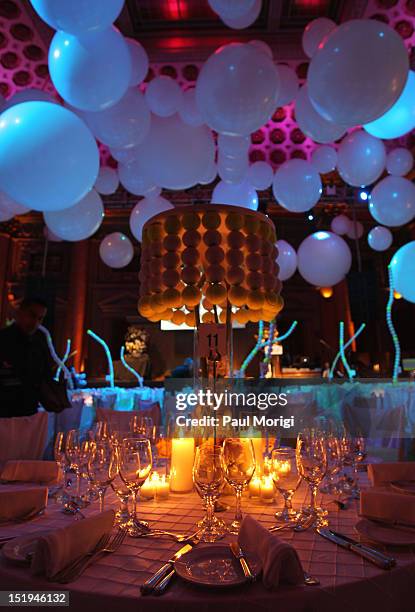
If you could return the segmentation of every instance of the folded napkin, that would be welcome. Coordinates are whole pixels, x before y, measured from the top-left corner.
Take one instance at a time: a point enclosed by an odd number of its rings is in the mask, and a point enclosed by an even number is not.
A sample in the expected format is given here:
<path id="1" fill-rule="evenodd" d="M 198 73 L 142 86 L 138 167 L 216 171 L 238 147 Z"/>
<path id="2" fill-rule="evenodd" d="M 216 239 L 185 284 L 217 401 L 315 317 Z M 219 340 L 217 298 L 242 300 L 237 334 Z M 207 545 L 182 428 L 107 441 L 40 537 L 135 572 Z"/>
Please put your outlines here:
<path id="1" fill-rule="evenodd" d="M 73 523 L 65 527 L 54 530 L 39 538 L 31 564 L 31 572 L 36 575 L 43 574 L 49 579 L 80 557 L 91 551 L 105 534 L 111 531 L 114 520 L 114 510 L 107 511 Z"/>
<path id="2" fill-rule="evenodd" d="M 369 464 L 367 472 L 368 473 L 368 477 L 372 485 L 376 486 L 383 485 L 395 480 L 415 480 L 415 462 L 390 462 L 392 463 Z"/>
<path id="3" fill-rule="evenodd" d="M 365 517 L 387 521 L 394 521 L 412 524 L 415 526 L 415 496 L 407 495 L 396 492 L 386 486 L 382 487 L 372 487 L 361 491 L 360 500 L 360 514 Z"/>
<path id="4" fill-rule="evenodd" d="M 54 461 L 30 460 L 9 460 L 5 465 L 0 476 L 0 480 L 11 482 L 15 481 L 26 482 L 36 482 L 48 484 L 54 484 L 57 482 L 59 474 L 59 469 L 57 463 Z"/>
<path id="5" fill-rule="evenodd" d="M 5 486 L 0 488 L 0 522 L 5 522 L 20 518 L 30 513 L 40 511 L 46 507 L 48 496 L 48 491 L 47 487 L 30 487 L 20 488 L 16 486 L 10 487 Z"/>
<path id="6" fill-rule="evenodd" d="M 304 583 L 304 573 L 297 553 L 292 546 L 271 533 L 258 522 L 250 516 L 245 516 L 242 522 L 238 537 L 239 544 L 244 551 L 255 553 L 261 561 L 263 570 L 263 583 L 265 587 L 269 589 L 278 587 L 281 582 L 292 584 Z"/>

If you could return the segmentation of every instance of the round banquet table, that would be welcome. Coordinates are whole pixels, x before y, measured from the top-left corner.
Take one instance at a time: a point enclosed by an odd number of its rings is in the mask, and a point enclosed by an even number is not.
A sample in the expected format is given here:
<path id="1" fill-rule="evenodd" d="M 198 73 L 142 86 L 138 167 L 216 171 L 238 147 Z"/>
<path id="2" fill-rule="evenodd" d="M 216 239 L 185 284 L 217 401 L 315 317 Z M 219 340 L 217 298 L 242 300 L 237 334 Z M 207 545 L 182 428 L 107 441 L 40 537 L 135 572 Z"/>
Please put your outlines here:
<path id="1" fill-rule="evenodd" d="M 188 584 L 176 577 L 162 597 L 141 596 L 139 586 L 182 546 L 167 538 L 127 538 L 116 553 L 108 554 L 89 567 L 80 578 L 71 584 L 64 585 L 48 582 L 44 577 L 32 577 L 28 568 L 13 566 L 0 557 L 0 590 L 70 590 L 70 609 L 79 612 L 141 611 L 196 612 L 214 611 L 251 612 L 283 611 L 290 612 L 371 612 L 408 612 L 414 610 L 415 548 L 388 548 L 387 552 L 396 557 L 397 565 L 392 571 L 383 571 L 355 554 L 338 547 L 312 531 L 297 533 L 283 531 L 280 535 L 295 547 L 306 571 L 321 581 L 321 586 L 282 586 L 277 590 L 267 592 L 260 581 L 240 587 L 209 590 Z M 203 516 L 200 498 L 194 493 L 182 495 L 172 493 L 167 500 L 140 502 L 140 516 L 150 521 L 151 525 L 181 533 L 194 532 L 195 522 Z M 45 514 L 25 524 L 0 525 L 0 536 L 26 534 L 64 526 L 75 520 L 73 516 L 64 515 L 56 503 L 50 502 Z M 346 510 L 331 510 L 329 514 L 330 526 L 343 533 L 358 538 L 353 528 L 357 518 L 356 505 Z M 272 526 L 276 505 L 262 503 L 258 500 L 243 498 L 243 509 L 267 526 Z M 228 520 L 233 516 L 233 497 L 225 497 L 224 501 L 232 505 L 231 510 L 219 515 Z M 306 490 L 302 485 L 296 495 L 294 506 L 305 500 Z M 107 507 L 116 507 L 117 502 L 113 492 L 108 491 Z M 86 516 L 93 514 L 98 510 L 95 502 L 85 512 Z M 337 507 L 329 503 L 328 508 Z"/>

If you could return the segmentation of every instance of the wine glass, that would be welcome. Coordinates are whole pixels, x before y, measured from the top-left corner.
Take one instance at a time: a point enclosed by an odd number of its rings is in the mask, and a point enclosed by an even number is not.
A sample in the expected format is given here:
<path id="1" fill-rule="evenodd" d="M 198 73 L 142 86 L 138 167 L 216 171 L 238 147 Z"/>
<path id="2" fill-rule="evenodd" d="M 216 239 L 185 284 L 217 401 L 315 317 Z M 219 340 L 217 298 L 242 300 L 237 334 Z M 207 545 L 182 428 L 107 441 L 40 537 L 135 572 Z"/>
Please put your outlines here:
<path id="1" fill-rule="evenodd" d="M 315 518 L 313 525 L 319 527 L 327 524 L 324 518 L 328 512 L 317 506 L 316 499 L 318 488 L 326 473 L 327 467 L 327 457 L 324 437 L 321 433 L 311 429 L 309 432 L 300 433 L 297 438 L 296 457 L 297 469 L 302 479 L 306 481 L 309 486 L 311 495 L 311 502 L 309 507 L 304 509 L 307 513 Z"/>
<path id="2" fill-rule="evenodd" d="M 280 448 L 272 450 L 270 466 L 270 472 L 275 485 L 278 491 L 282 496 L 284 500 L 284 507 L 282 511 L 275 514 L 277 519 L 285 523 L 296 521 L 299 517 L 300 513 L 294 510 L 292 506 L 292 498 L 300 483 L 301 479 L 297 469 L 295 449 L 289 448 Z"/>
<path id="3" fill-rule="evenodd" d="M 67 434 L 65 444 L 65 452 L 67 460 L 69 464 L 70 469 L 74 470 L 76 477 L 76 498 L 79 498 L 80 494 L 80 438 L 78 430 L 72 429 Z"/>
<path id="4" fill-rule="evenodd" d="M 115 493 L 120 502 L 120 506 L 115 515 L 115 523 L 121 528 L 125 529 L 129 526 L 130 518 L 130 513 L 128 507 L 128 501 L 131 494 L 130 490 L 122 479 L 119 473 L 111 483 L 111 487 Z"/>
<path id="5" fill-rule="evenodd" d="M 206 510 L 206 514 L 204 520 L 198 525 L 202 528 L 199 532 L 201 542 L 214 542 L 223 537 L 226 531 L 223 521 L 219 521 L 214 515 L 214 508 L 215 500 L 219 495 L 224 483 L 223 458 L 223 452 L 221 447 L 213 444 L 204 444 L 196 449 L 193 470 L 193 480 L 197 491 L 203 499 Z"/>
<path id="6" fill-rule="evenodd" d="M 133 513 L 131 519 L 131 523 L 128 531 L 130 536 L 139 536 L 143 530 L 143 526 L 147 528 L 147 523 L 138 520 L 137 513 L 137 496 L 140 489 L 150 474 L 152 469 L 152 458 L 151 445 L 148 439 L 130 437 L 123 439 L 120 449 L 120 475 L 126 486 L 130 491 L 133 497 Z"/>
<path id="7" fill-rule="evenodd" d="M 340 441 L 337 435 L 333 434 L 329 434 L 325 440 L 326 446 L 327 464 L 326 481 L 324 485 L 320 487 L 320 491 L 326 494 L 339 493 L 339 488 L 335 480 L 335 476 L 337 476 L 340 471 L 342 463 L 342 457 Z"/>
<path id="8" fill-rule="evenodd" d="M 104 501 L 105 493 L 108 487 L 114 479 L 119 470 L 117 449 L 113 446 L 109 440 L 103 439 L 93 445 L 88 462 L 88 476 L 91 482 L 98 491 L 100 506 L 100 512 L 104 511 Z"/>
<path id="9" fill-rule="evenodd" d="M 236 506 L 234 519 L 230 526 L 230 533 L 238 534 L 242 519 L 241 502 L 243 489 L 248 485 L 255 471 L 256 466 L 254 449 L 253 444 L 251 439 L 235 438 L 226 438 L 223 443 L 223 455 L 224 473 L 226 481 L 235 489 L 236 495 Z"/>
<path id="10" fill-rule="evenodd" d="M 356 436 L 354 437 L 347 433 L 345 433 L 341 440 L 341 450 L 343 458 L 343 466 L 352 466 L 353 474 L 352 478 L 345 476 L 343 487 L 343 491 L 348 492 L 352 498 L 359 498 L 360 490 L 358 472 L 358 464 L 362 462 L 366 456 L 365 447 L 365 440 L 363 436 Z"/>

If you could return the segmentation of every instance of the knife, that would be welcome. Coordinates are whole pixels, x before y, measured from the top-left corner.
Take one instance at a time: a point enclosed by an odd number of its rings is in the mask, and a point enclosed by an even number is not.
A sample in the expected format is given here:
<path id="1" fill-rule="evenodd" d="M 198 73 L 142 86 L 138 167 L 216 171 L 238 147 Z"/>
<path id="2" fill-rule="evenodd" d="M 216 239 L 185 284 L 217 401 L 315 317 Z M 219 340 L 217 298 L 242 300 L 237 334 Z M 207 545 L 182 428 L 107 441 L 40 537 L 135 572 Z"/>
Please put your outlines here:
<path id="1" fill-rule="evenodd" d="M 230 548 L 233 554 L 237 560 L 239 560 L 241 566 L 245 576 L 248 580 L 253 581 L 255 578 L 251 570 L 244 554 L 241 548 L 238 543 L 235 541 L 230 543 Z"/>
<path id="2" fill-rule="evenodd" d="M 188 552 L 193 548 L 190 544 L 187 544 L 174 554 L 172 558 L 165 564 L 152 576 L 142 585 L 140 587 L 140 591 L 142 595 L 147 595 L 151 593 L 158 583 L 162 581 L 168 574 L 173 573 L 172 568 L 175 561 Z"/>
<path id="3" fill-rule="evenodd" d="M 350 551 L 354 552 L 374 564 L 383 569 L 388 570 L 396 565 L 396 560 L 368 546 L 362 544 L 344 535 L 331 530 L 327 528 L 318 528 L 317 533 L 323 537 Z"/>

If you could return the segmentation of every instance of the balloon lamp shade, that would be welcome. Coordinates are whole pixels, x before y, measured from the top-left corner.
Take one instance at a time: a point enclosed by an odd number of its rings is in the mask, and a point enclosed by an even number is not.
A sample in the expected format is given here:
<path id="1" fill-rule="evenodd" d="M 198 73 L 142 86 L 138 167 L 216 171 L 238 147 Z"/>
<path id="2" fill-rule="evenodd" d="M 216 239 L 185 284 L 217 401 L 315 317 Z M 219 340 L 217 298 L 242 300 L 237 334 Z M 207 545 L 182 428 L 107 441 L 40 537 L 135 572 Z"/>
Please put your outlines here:
<path id="1" fill-rule="evenodd" d="M 278 279 L 277 249 L 275 228 L 270 219 L 261 213 L 234 206 L 223 205 L 184 206 L 163 212 L 146 221 L 143 229 L 138 310 L 141 315 L 151 321 L 171 321 L 175 323 L 198 324 L 199 306 L 202 301 L 208 302 L 213 310 L 210 315 L 213 321 L 218 310 L 223 309 L 227 315 L 221 315 L 221 323 L 233 321 L 243 324 L 249 321 L 272 321 L 284 305 L 280 295 L 281 283 Z"/>

